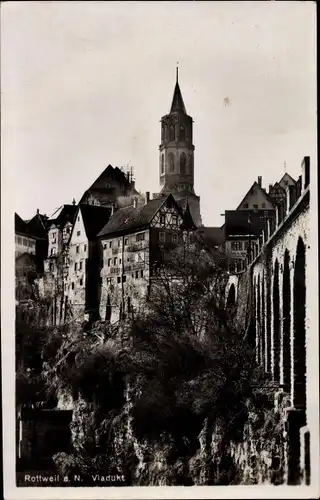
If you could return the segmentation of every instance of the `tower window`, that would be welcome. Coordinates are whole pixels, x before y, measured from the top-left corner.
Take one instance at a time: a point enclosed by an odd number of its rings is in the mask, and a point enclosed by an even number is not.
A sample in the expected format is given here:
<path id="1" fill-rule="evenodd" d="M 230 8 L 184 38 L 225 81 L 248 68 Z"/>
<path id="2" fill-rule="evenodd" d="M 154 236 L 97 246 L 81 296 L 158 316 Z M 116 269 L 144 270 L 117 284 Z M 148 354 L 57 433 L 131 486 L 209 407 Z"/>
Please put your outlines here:
<path id="1" fill-rule="evenodd" d="M 182 124 L 180 127 L 180 132 L 179 136 L 180 140 L 184 141 L 186 136 L 185 129 L 185 128 Z"/>
<path id="2" fill-rule="evenodd" d="M 185 175 L 186 171 L 186 167 L 187 159 L 186 155 L 183 151 L 180 156 L 180 174 Z"/>
<path id="3" fill-rule="evenodd" d="M 162 153 L 161 158 L 161 174 L 165 173 L 164 172 L 164 156 Z"/>
<path id="4" fill-rule="evenodd" d="M 169 153 L 168 158 L 169 156 L 169 170 L 170 172 L 174 172 L 174 157 L 173 153 Z"/>
<path id="5" fill-rule="evenodd" d="M 175 139 L 175 127 L 172 123 L 172 125 L 170 125 L 169 132 L 169 139 L 170 141 L 174 141 Z"/>

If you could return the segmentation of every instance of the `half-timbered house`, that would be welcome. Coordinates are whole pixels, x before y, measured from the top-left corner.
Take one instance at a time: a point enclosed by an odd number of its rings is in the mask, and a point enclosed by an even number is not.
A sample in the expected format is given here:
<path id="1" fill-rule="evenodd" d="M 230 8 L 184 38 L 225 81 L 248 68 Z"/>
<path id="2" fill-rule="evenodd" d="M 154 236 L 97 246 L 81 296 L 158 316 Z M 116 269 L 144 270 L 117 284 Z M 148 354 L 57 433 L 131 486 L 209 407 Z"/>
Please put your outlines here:
<path id="1" fill-rule="evenodd" d="M 114 323 L 128 314 L 138 310 L 146 297 L 150 288 L 150 283 L 155 273 L 157 263 L 165 257 L 165 248 L 173 247 L 181 242 L 183 224 L 185 218 L 183 212 L 171 194 L 148 201 L 143 207 L 131 206 L 117 210 L 99 234 L 101 240 L 103 256 L 101 275 L 102 284 L 101 291 L 100 314 L 101 318 Z M 195 227 L 188 210 L 188 225 Z"/>

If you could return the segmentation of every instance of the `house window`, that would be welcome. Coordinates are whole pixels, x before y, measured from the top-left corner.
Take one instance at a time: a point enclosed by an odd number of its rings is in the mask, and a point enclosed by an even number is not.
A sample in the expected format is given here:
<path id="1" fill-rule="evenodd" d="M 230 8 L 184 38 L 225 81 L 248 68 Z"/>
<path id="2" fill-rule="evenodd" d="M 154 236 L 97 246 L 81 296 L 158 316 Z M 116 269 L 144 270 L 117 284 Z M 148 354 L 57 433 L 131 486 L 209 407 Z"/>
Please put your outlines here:
<path id="1" fill-rule="evenodd" d="M 104 243 L 103 248 L 106 249 L 107 247 L 106 243 L 105 245 Z"/>
<path id="2" fill-rule="evenodd" d="M 77 236 L 80 236 L 80 231 L 77 231 Z"/>
<path id="3" fill-rule="evenodd" d="M 177 225 L 178 221 L 178 220 L 177 216 L 173 215 L 175 216 L 172 216 L 172 223 L 173 225 Z"/>
<path id="4" fill-rule="evenodd" d="M 114 266 L 118 265 L 117 264 L 117 257 L 115 257 L 114 260 Z"/>
<path id="5" fill-rule="evenodd" d="M 139 273 L 137 270 L 135 273 L 135 278 L 139 278 Z"/>
<path id="6" fill-rule="evenodd" d="M 53 232 L 52 235 L 52 241 L 55 241 L 56 237 L 56 232 Z"/>
<path id="7" fill-rule="evenodd" d="M 72 282 L 71 285 L 72 290 L 74 290 L 74 282 Z"/>
<path id="8" fill-rule="evenodd" d="M 51 256 L 55 255 L 56 253 L 56 249 L 55 248 L 51 248 Z"/>
<path id="9" fill-rule="evenodd" d="M 165 225 L 166 219 L 166 218 L 165 214 L 161 214 L 160 217 L 160 223 L 161 225 Z"/>
<path id="10" fill-rule="evenodd" d="M 108 278 L 107 279 L 107 285 L 111 285 L 113 283 L 113 279 L 114 278 L 110 277 Z"/>
<path id="11" fill-rule="evenodd" d="M 248 208 L 248 203 L 246 203 L 242 206 L 244 206 L 244 208 Z"/>
<path id="12" fill-rule="evenodd" d="M 110 241 L 109 244 L 109 248 L 112 248 L 112 241 Z"/>
<path id="13" fill-rule="evenodd" d="M 143 241 L 145 238 L 145 233 L 140 233 L 136 235 L 136 241 Z"/>
<path id="14" fill-rule="evenodd" d="M 80 216 L 78 216 L 77 219 L 78 223 L 80 220 Z"/>
<path id="15" fill-rule="evenodd" d="M 84 285 L 83 284 L 83 278 L 80 278 L 80 286 Z"/>
<path id="16" fill-rule="evenodd" d="M 172 239 L 173 243 L 177 243 L 178 239 L 178 238 L 177 234 L 173 234 L 172 237 Z"/>
<path id="17" fill-rule="evenodd" d="M 169 162 L 169 170 L 170 172 L 174 172 L 174 155 L 171 151 L 171 154 L 170 152 L 168 156 Z"/>
<path id="18" fill-rule="evenodd" d="M 18 236 L 18 243 L 21 244 L 22 240 L 22 238 Z"/>
<path id="19" fill-rule="evenodd" d="M 70 232 L 70 227 L 67 227 L 66 229 L 66 233 L 69 234 Z"/>
<path id="20" fill-rule="evenodd" d="M 236 251 L 241 250 L 242 250 L 242 242 L 238 241 L 236 242 L 232 242 L 231 245 L 231 249 Z"/>
<path id="21" fill-rule="evenodd" d="M 127 259 L 127 262 L 130 262 L 131 260 L 129 256 Z"/>
<path id="22" fill-rule="evenodd" d="M 123 263 L 122 262 L 122 259 L 120 257 L 119 259 L 119 264 Z"/>
<path id="23" fill-rule="evenodd" d="M 144 273 L 142 269 L 140 273 L 141 278 L 143 278 Z"/>
<path id="24" fill-rule="evenodd" d="M 258 209 L 258 204 L 254 204 L 253 207 L 254 209 Z"/>
<path id="25" fill-rule="evenodd" d="M 119 284 L 121 282 L 121 278 L 119 275 L 117 278 L 117 283 Z"/>
<path id="26" fill-rule="evenodd" d="M 79 270 L 82 270 L 82 261 L 80 261 L 79 264 Z"/>
<path id="27" fill-rule="evenodd" d="M 129 240 L 127 239 L 129 238 L 125 238 L 124 243 L 126 245 L 128 245 Z"/>
<path id="28" fill-rule="evenodd" d="M 27 246 L 27 239 L 25 238 L 23 238 L 23 245 Z"/>
<path id="29" fill-rule="evenodd" d="M 122 278 L 122 282 L 125 283 L 126 281 L 126 275 L 123 275 Z"/>
<path id="30" fill-rule="evenodd" d="M 111 263 L 112 259 L 110 257 L 108 260 L 108 267 L 112 266 L 111 265 Z"/>
<path id="31" fill-rule="evenodd" d="M 53 263 L 50 263 L 49 265 L 49 269 L 52 273 L 53 269 L 54 271 L 54 267 Z"/>
<path id="32" fill-rule="evenodd" d="M 165 234 L 164 232 L 160 232 L 159 235 L 159 240 L 162 242 L 166 241 L 165 240 Z"/>
<path id="33" fill-rule="evenodd" d="M 76 252 L 78 255 L 79 251 L 79 245 L 76 245 Z"/>
<path id="34" fill-rule="evenodd" d="M 162 154 L 161 157 L 161 174 L 164 174 L 164 154 Z"/>
<path id="35" fill-rule="evenodd" d="M 74 265 L 74 270 L 77 271 L 77 261 Z"/>

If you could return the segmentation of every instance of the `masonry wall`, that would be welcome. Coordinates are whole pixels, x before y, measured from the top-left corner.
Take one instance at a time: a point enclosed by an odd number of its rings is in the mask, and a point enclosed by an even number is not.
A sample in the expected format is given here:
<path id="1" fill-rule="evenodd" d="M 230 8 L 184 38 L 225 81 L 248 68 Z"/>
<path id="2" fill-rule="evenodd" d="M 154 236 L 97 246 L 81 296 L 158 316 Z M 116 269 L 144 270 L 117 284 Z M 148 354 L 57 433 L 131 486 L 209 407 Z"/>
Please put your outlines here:
<path id="1" fill-rule="evenodd" d="M 103 257 L 103 266 L 101 272 L 101 290 L 100 315 L 102 320 L 110 320 L 111 324 L 117 322 L 121 315 L 130 314 L 138 311 L 147 291 L 149 282 L 149 263 L 150 231 L 148 229 L 116 237 L 102 239 Z"/>
<path id="2" fill-rule="evenodd" d="M 285 480 L 288 484 L 309 483 L 312 463 L 310 440 L 316 437 L 310 435 L 309 423 L 312 419 L 314 393 L 312 393 L 311 375 L 309 359 L 312 355 L 314 337 L 318 332 L 310 332 L 310 305 L 312 301 L 311 291 L 307 284 L 312 272 L 309 261 L 310 249 L 310 229 L 309 190 L 308 185 L 303 188 L 299 198 L 286 209 L 283 220 L 277 220 L 276 228 L 271 232 L 267 231 L 260 237 L 258 251 L 245 272 L 230 277 L 226 292 L 226 299 L 233 285 L 236 289 L 236 299 L 238 303 L 238 311 L 244 306 L 239 301 L 241 294 L 240 282 L 250 277 L 250 285 L 247 289 L 247 299 L 250 303 L 250 289 L 253 315 L 253 339 L 256 350 L 256 361 L 272 379 L 278 388 L 278 397 L 286 398 L 287 406 L 283 411 L 283 420 L 285 424 L 286 445 L 284 450 L 286 463 Z"/>

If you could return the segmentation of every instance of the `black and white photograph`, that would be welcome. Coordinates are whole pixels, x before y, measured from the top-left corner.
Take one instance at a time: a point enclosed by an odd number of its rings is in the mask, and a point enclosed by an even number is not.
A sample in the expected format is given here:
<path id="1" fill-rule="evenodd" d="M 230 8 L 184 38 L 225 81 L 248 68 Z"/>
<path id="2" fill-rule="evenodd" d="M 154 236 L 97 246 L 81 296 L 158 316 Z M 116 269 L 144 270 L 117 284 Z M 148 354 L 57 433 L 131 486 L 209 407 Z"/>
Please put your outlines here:
<path id="1" fill-rule="evenodd" d="M 317 166 L 316 3 L 309 1 L 180 1 L 99 1 L 5 2 L 1 4 L 2 322 L 3 475 L 6 499 L 96 498 L 307 498 L 319 496 L 319 380 Z"/>

